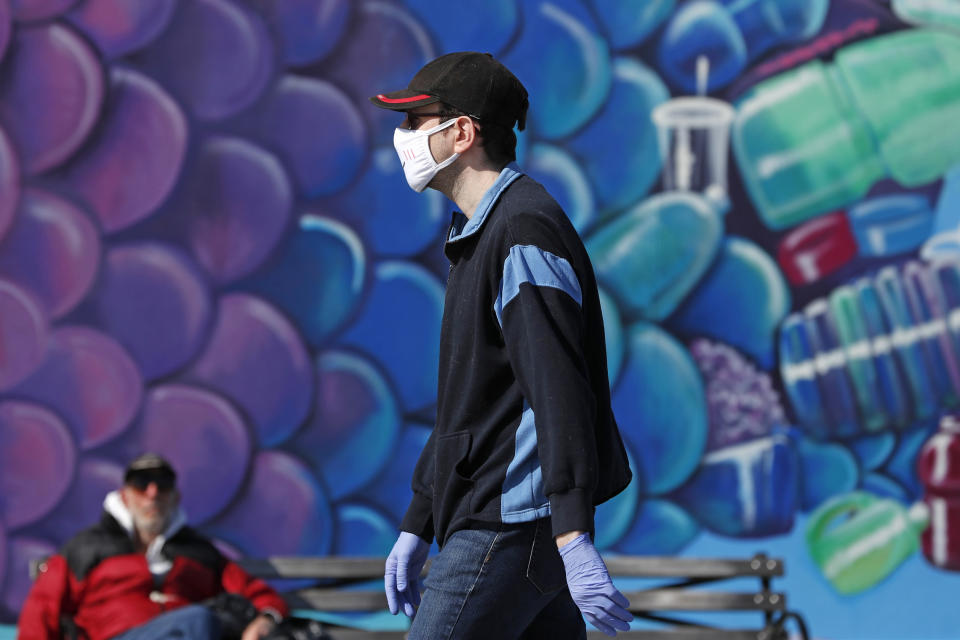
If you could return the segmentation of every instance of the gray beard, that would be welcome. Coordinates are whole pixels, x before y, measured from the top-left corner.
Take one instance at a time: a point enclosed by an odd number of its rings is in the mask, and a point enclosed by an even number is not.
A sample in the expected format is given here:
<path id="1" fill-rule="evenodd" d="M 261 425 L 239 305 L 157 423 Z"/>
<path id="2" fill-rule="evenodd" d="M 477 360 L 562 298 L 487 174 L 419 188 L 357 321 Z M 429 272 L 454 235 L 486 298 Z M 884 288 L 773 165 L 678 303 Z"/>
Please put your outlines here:
<path id="1" fill-rule="evenodd" d="M 151 519 L 147 518 L 142 518 L 137 515 L 133 515 L 134 526 L 141 535 L 153 538 L 163 533 L 166 528 L 169 521 L 169 516 L 164 517 L 160 516 Z"/>

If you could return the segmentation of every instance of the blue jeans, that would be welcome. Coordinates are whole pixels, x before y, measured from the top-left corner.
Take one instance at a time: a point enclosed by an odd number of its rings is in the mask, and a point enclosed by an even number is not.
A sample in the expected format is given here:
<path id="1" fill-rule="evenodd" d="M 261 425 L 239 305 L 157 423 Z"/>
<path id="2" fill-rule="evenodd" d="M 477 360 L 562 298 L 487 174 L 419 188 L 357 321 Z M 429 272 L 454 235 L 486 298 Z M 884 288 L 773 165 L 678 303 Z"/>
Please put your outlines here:
<path id="1" fill-rule="evenodd" d="M 564 567 L 551 534 L 550 518 L 517 525 L 502 525 L 499 531 L 474 529 L 458 531 L 451 535 L 438 555 L 433 559 L 425 584 L 423 599 L 410 628 L 409 640 L 487 640 L 494 638 L 501 640 L 586 640 L 586 631 L 582 616 L 566 588 Z"/>
<path id="2" fill-rule="evenodd" d="M 207 607 L 200 605 L 188 605 L 162 614 L 145 623 L 116 636 L 111 640 L 220 640 L 220 624 L 215 614 Z"/>

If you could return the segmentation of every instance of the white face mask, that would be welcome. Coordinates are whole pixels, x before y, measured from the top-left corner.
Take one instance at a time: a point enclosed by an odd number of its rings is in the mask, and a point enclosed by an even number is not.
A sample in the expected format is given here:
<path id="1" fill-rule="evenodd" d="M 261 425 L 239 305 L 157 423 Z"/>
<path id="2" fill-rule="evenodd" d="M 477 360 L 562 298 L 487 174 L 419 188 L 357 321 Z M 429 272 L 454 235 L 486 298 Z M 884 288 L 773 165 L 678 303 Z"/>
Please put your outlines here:
<path id="1" fill-rule="evenodd" d="M 459 153 L 454 153 L 448 158 L 439 163 L 434 160 L 429 147 L 429 136 L 451 126 L 457 122 L 455 118 L 426 130 L 415 130 L 396 128 L 394 135 L 394 145 L 401 162 L 407 182 L 412 189 L 417 192 L 422 192 L 433 178 L 439 171 L 452 163 L 459 157 Z"/>

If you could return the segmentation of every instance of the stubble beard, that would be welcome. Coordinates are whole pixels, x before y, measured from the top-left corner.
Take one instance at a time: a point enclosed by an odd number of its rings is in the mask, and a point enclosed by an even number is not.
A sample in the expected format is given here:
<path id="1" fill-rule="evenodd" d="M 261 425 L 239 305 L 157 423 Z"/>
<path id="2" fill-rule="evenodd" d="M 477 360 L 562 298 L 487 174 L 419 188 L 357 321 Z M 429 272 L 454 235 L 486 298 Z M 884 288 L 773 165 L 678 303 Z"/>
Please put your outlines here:
<path id="1" fill-rule="evenodd" d="M 442 193 L 450 200 L 454 200 L 454 195 L 462 172 L 458 166 L 456 161 L 440 170 L 428 184 L 429 187 Z"/>

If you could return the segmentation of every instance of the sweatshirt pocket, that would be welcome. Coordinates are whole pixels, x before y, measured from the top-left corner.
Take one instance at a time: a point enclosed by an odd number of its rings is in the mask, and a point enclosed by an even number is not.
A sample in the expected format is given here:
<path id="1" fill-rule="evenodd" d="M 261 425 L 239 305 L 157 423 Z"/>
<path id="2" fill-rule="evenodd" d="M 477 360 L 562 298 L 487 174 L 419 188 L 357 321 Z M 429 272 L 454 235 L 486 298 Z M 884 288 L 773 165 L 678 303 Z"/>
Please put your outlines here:
<path id="1" fill-rule="evenodd" d="M 461 431 L 441 436 L 437 441 L 435 449 L 435 467 L 434 490 L 440 499 L 443 511 L 452 514 L 465 508 L 469 508 L 469 504 L 461 504 L 472 489 L 473 483 L 464 470 L 471 447 L 471 434 L 467 431 Z"/>

